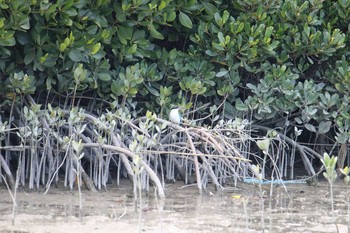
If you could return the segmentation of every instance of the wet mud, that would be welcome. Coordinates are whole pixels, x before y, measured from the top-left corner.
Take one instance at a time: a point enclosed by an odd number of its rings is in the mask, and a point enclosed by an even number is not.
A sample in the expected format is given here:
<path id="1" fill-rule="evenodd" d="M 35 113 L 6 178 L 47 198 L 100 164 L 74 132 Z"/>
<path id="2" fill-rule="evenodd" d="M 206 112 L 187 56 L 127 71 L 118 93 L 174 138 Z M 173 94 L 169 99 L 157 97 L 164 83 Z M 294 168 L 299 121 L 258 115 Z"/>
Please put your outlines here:
<path id="1" fill-rule="evenodd" d="M 79 195 L 77 190 L 66 191 L 62 188 L 52 188 L 45 196 L 43 191 L 33 191 L 19 190 L 17 194 L 17 204 L 13 218 L 13 203 L 8 190 L 4 187 L 0 187 L 0 232 L 26 233 L 31 232 L 124 232 L 179 232 L 192 233 L 208 232 L 318 232 L 339 232 L 348 232 L 349 217 L 346 187 L 340 181 L 334 185 L 334 219 L 332 215 L 329 190 L 327 183 L 321 183 L 316 187 L 301 184 L 275 187 L 263 186 L 261 194 L 257 186 L 242 184 L 235 188 L 228 188 L 222 191 L 208 190 L 200 195 L 195 186 L 183 186 L 182 182 L 166 185 L 166 199 L 157 198 L 154 190 L 142 196 L 141 206 L 135 205 L 135 201 L 130 184 L 126 183 L 119 187 L 113 186 L 109 187 L 107 192 L 92 193 L 85 190 L 82 191 L 82 212 L 79 208 Z M 141 212 L 141 222 L 139 219 Z"/>

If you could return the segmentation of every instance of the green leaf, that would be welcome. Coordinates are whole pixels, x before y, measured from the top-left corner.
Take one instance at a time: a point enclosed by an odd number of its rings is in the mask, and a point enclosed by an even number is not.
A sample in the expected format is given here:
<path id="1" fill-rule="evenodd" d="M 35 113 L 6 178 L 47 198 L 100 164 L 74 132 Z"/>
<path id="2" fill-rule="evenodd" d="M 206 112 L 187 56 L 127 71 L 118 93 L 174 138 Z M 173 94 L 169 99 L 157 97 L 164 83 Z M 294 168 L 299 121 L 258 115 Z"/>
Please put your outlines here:
<path id="1" fill-rule="evenodd" d="M 180 11 L 179 16 L 180 23 L 184 26 L 190 29 L 192 29 L 193 25 L 192 26 L 192 22 L 188 15 Z"/>
<path id="2" fill-rule="evenodd" d="M 260 149 L 262 150 L 264 154 L 268 154 L 270 143 L 270 139 L 268 138 L 266 138 L 262 140 L 257 140 L 256 142 L 259 148 Z"/>
<path id="3" fill-rule="evenodd" d="M 225 116 L 227 116 L 233 119 L 237 116 L 235 114 L 236 112 L 236 111 L 233 105 L 228 101 L 226 101 L 225 104 Z"/>
<path id="4" fill-rule="evenodd" d="M 259 174 L 260 172 L 260 168 L 259 164 L 255 165 L 255 164 L 251 166 L 252 171 L 256 174 Z"/>
<path id="5" fill-rule="evenodd" d="M 323 172 L 323 176 L 328 180 L 330 180 L 330 179 L 326 172 Z"/>
<path id="6" fill-rule="evenodd" d="M 164 38 L 164 37 L 160 32 L 156 30 L 154 26 L 152 25 L 150 28 L 150 33 L 152 37 L 156 39 L 163 40 Z"/>
<path id="7" fill-rule="evenodd" d="M 137 30 L 133 33 L 132 40 L 133 41 L 139 41 L 144 40 L 145 36 L 145 31 L 143 30 Z"/>
<path id="8" fill-rule="evenodd" d="M 101 47 L 101 43 L 96 43 L 93 47 L 91 51 L 91 54 L 94 55 L 95 54 L 99 51 Z"/>
<path id="9" fill-rule="evenodd" d="M 122 44 L 126 45 L 127 43 L 127 41 L 131 40 L 133 31 L 133 27 L 119 26 L 117 30 L 117 34 L 118 38 Z"/>
<path id="10" fill-rule="evenodd" d="M 245 26 L 243 22 L 241 22 L 235 32 L 237 33 L 241 32 L 244 28 L 244 26 Z"/>
<path id="11" fill-rule="evenodd" d="M 270 37 L 272 33 L 274 28 L 272 27 L 274 26 L 270 26 L 266 28 L 265 37 Z"/>
<path id="12" fill-rule="evenodd" d="M 166 20 L 168 21 L 166 22 L 172 22 L 176 19 L 176 15 L 175 11 L 173 11 L 168 15 Z"/>
<path id="13" fill-rule="evenodd" d="M 330 129 L 332 122 L 330 121 L 321 121 L 319 125 L 319 127 L 318 132 L 322 134 L 323 134 L 327 133 Z"/>
<path id="14" fill-rule="evenodd" d="M 224 10 L 222 17 L 222 22 L 225 23 L 226 23 L 229 17 L 230 16 L 228 11 L 226 10 Z"/>
<path id="15" fill-rule="evenodd" d="M 164 1 L 161 1 L 159 5 L 158 6 L 158 11 L 162 11 L 167 5 L 168 4 Z"/>
<path id="16" fill-rule="evenodd" d="M 221 21 L 222 23 L 222 18 L 219 12 L 216 12 L 214 15 L 215 23 L 216 21 L 217 25 L 222 26 Z"/>
<path id="17" fill-rule="evenodd" d="M 218 34 L 218 38 L 221 45 L 225 45 L 225 40 L 224 36 L 222 32 L 219 32 Z"/>
<path id="18" fill-rule="evenodd" d="M 214 57 L 219 55 L 218 54 L 218 53 L 215 52 L 211 50 L 207 50 L 205 51 L 206 55 Z"/>
<path id="19" fill-rule="evenodd" d="M 203 1 L 202 3 L 204 6 L 204 10 L 205 10 L 207 14 L 212 15 L 216 13 L 217 11 L 218 13 L 218 8 L 216 8 L 213 4 Z"/>
<path id="20" fill-rule="evenodd" d="M 111 76 L 107 73 L 99 73 L 98 76 L 99 79 L 103 81 L 110 81 L 111 80 Z"/>
<path id="21" fill-rule="evenodd" d="M 81 52 L 77 50 L 71 50 L 68 55 L 71 60 L 75 62 L 79 62 L 83 60 L 83 56 Z"/>
<path id="22" fill-rule="evenodd" d="M 35 57 L 35 49 L 33 49 L 35 48 L 31 49 L 27 51 L 26 51 L 24 59 L 25 66 L 26 65 L 30 64 L 34 59 Z"/>
<path id="23" fill-rule="evenodd" d="M 87 76 L 87 70 L 83 68 L 83 64 L 80 64 L 75 68 L 74 73 L 74 80 L 78 83 L 79 83 L 85 80 Z"/>
<path id="24" fill-rule="evenodd" d="M 154 87 L 146 85 L 145 84 L 146 89 L 155 96 L 158 96 L 156 97 L 160 96 L 159 91 L 158 93 L 158 89 L 157 91 Z"/>
<path id="25" fill-rule="evenodd" d="M 62 52 L 67 48 L 67 45 L 65 43 L 61 43 L 59 47 L 59 51 Z"/>
<path id="26" fill-rule="evenodd" d="M 347 142 L 349 138 L 347 134 L 346 133 L 342 133 L 336 132 L 337 136 L 335 136 L 335 138 L 339 144 L 340 143 L 343 144 Z"/>
<path id="27" fill-rule="evenodd" d="M 134 44 L 130 47 L 129 47 L 126 53 L 126 54 L 130 55 L 134 54 L 137 50 L 137 44 Z"/>
<path id="28" fill-rule="evenodd" d="M 134 87 L 130 88 L 129 87 L 128 94 L 132 96 L 133 96 L 137 94 L 138 93 L 138 89 Z"/>
<path id="29" fill-rule="evenodd" d="M 111 87 L 111 89 L 112 93 L 118 96 L 121 95 L 121 86 L 119 82 L 115 80 L 113 80 Z"/>
<path id="30" fill-rule="evenodd" d="M 47 52 L 44 56 L 40 57 L 40 63 L 45 63 L 47 60 L 49 54 Z"/>
<path id="31" fill-rule="evenodd" d="M 248 111 L 248 107 L 241 101 L 243 100 L 237 99 L 235 105 L 235 106 L 238 111 L 243 111 L 241 112 L 245 111 Z"/>
<path id="32" fill-rule="evenodd" d="M 80 142 L 72 141 L 72 145 L 74 150 L 77 154 L 81 154 L 80 153 L 83 149 L 84 145 L 83 147 L 82 140 L 78 141 Z"/>
<path id="33" fill-rule="evenodd" d="M 348 166 L 347 165 L 344 169 L 340 169 L 340 172 L 346 176 L 348 176 L 348 175 L 350 172 L 350 170 Z"/>
<path id="34" fill-rule="evenodd" d="M 0 46 L 13 46 L 17 43 L 16 42 L 15 38 L 12 37 L 12 38 L 1 39 L 0 42 Z"/>
<path id="35" fill-rule="evenodd" d="M 31 42 L 31 38 L 28 33 L 18 31 L 17 33 L 16 31 L 16 37 L 18 42 L 22 45 L 23 45 L 27 44 Z"/>
<path id="36" fill-rule="evenodd" d="M 26 16 L 25 17 L 21 19 L 19 23 L 21 28 L 25 30 L 31 29 L 30 28 L 29 18 L 30 17 Z"/>
<path id="37" fill-rule="evenodd" d="M 307 123 L 306 125 L 305 123 L 305 126 L 308 130 L 312 132 L 316 132 L 316 128 L 312 125 Z"/>
<path id="38" fill-rule="evenodd" d="M 228 71 L 224 69 L 223 69 L 215 75 L 217 76 L 215 77 L 222 77 L 226 75 L 227 73 L 228 75 Z"/>

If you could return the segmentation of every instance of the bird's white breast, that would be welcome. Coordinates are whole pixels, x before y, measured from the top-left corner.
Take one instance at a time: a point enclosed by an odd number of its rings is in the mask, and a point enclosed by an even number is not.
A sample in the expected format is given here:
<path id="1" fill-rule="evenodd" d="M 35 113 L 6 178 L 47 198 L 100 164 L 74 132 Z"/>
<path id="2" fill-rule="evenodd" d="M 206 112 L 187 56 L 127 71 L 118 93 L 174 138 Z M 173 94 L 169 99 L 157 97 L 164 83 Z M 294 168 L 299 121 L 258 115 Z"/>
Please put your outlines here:
<path id="1" fill-rule="evenodd" d="M 170 112 L 169 116 L 169 120 L 174 123 L 179 124 L 180 124 L 181 120 L 181 115 L 180 117 L 179 109 L 172 109 Z"/>

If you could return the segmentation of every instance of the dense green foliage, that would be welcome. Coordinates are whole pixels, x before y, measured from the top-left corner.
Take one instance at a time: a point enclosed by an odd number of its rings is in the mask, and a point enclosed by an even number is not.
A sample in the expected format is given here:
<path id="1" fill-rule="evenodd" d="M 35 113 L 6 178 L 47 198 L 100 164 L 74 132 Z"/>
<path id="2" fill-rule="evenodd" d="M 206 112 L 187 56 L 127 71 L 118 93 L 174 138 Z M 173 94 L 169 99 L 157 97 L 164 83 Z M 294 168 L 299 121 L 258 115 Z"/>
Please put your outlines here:
<path id="1" fill-rule="evenodd" d="M 39 103 L 56 102 L 60 98 L 67 98 L 67 103 L 74 104 L 74 96 L 95 98 L 95 108 L 118 108 L 126 106 L 134 117 L 142 115 L 149 109 L 163 116 L 172 104 L 178 104 L 195 109 L 205 103 L 212 103 L 213 107 L 198 110 L 193 117 L 198 118 L 212 113 L 223 118 L 242 116 L 271 127 L 279 126 L 305 129 L 318 134 L 328 134 L 342 144 L 349 140 L 350 113 L 349 100 L 350 76 L 349 54 L 350 0 L 327 1 L 317 0 L 272 0 L 204 1 L 136 0 L 110 1 L 71 0 L 45 1 L 0 0 L 0 93 L 3 112 L 9 111 L 6 106 L 14 100 L 20 101 L 23 94 L 36 94 Z"/>

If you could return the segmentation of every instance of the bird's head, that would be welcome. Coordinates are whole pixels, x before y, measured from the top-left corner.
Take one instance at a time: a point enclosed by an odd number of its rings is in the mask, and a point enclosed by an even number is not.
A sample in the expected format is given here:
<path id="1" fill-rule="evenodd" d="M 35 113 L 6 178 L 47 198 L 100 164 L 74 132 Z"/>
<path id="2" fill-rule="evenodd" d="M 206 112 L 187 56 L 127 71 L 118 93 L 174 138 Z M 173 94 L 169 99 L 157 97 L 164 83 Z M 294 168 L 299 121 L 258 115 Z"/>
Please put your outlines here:
<path id="1" fill-rule="evenodd" d="M 175 110 L 178 109 L 176 110 L 181 111 L 185 110 L 185 108 L 179 105 L 171 105 L 170 111 L 171 110 Z"/>

